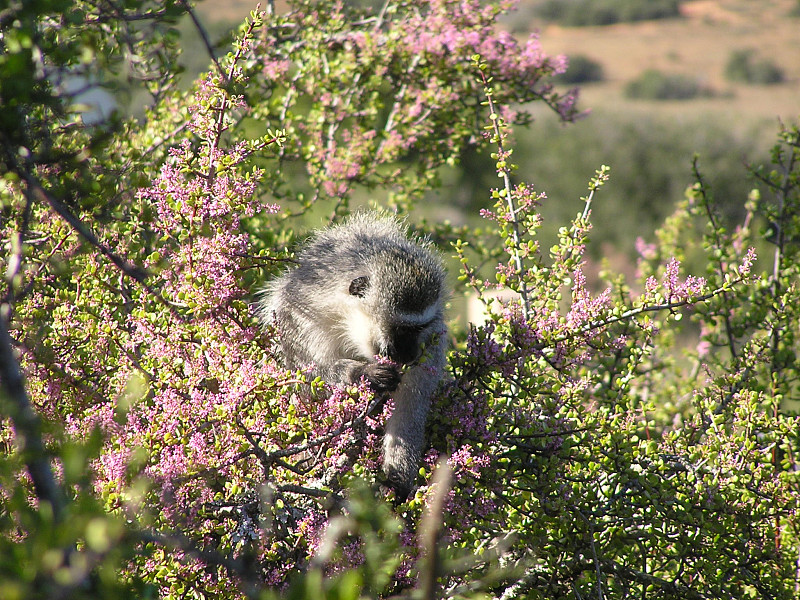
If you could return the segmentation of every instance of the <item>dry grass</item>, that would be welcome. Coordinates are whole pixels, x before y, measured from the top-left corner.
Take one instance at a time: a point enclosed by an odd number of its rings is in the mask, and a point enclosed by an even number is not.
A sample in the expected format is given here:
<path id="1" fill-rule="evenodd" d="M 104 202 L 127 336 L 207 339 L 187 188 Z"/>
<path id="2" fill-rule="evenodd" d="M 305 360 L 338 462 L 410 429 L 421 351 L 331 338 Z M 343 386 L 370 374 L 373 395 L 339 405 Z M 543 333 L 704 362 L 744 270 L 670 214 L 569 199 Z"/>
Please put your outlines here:
<path id="1" fill-rule="evenodd" d="M 586 107 L 679 114 L 712 112 L 748 120 L 794 120 L 800 116 L 800 19 L 787 16 L 796 4 L 795 0 L 694 0 L 682 4 L 683 18 L 602 27 L 574 28 L 547 26 L 540 32 L 544 50 L 551 54 L 586 55 L 602 64 L 607 77 L 607 82 L 582 87 L 582 105 Z M 650 102 L 626 100 L 622 93 L 623 85 L 646 69 L 653 69 L 690 76 L 716 93 L 714 98 L 677 102 Z M 783 69 L 787 79 L 785 83 L 769 86 L 753 86 L 729 83 L 724 77 L 725 64 L 733 51 L 751 48 L 761 57 L 768 58 Z"/>

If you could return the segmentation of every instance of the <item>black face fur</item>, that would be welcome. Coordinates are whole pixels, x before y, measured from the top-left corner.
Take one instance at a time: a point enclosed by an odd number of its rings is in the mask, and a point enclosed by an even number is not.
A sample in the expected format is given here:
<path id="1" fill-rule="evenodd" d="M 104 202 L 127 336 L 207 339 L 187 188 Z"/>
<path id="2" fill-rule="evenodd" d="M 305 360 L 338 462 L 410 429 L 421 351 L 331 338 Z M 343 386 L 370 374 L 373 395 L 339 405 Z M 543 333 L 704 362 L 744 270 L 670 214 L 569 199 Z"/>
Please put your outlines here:
<path id="1" fill-rule="evenodd" d="M 418 359 L 421 353 L 421 348 L 420 337 L 422 333 L 431 323 L 424 323 L 416 325 L 403 325 L 393 326 L 391 332 L 391 342 L 388 352 L 390 358 L 395 361 L 402 364 L 408 364 Z"/>

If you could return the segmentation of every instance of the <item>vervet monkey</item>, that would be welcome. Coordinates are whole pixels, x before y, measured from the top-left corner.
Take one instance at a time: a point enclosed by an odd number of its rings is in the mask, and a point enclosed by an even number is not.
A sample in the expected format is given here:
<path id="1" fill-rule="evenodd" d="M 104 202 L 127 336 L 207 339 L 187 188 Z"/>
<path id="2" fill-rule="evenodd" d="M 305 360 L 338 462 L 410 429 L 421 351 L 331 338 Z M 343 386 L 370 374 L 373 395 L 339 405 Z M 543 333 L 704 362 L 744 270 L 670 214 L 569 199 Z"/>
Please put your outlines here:
<path id="1" fill-rule="evenodd" d="M 333 384 L 352 384 L 364 377 L 376 394 L 388 393 L 394 401 L 394 411 L 386 424 L 383 442 L 383 469 L 388 485 L 404 500 L 413 488 L 424 443 L 425 424 L 430 402 L 444 371 L 447 340 L 443 311 L 447 295 L 445 270 L 441 259 L 427 240 L 409 237 L 406 227 L 394 218 L 360 212 L 341 224 L 316 232 L 299 253 L 294 267 L 268 285 L 258 305 L 259 317 L 276 325 L 286 366 L 290 368 L 311 367 L 314 374 Z"/>

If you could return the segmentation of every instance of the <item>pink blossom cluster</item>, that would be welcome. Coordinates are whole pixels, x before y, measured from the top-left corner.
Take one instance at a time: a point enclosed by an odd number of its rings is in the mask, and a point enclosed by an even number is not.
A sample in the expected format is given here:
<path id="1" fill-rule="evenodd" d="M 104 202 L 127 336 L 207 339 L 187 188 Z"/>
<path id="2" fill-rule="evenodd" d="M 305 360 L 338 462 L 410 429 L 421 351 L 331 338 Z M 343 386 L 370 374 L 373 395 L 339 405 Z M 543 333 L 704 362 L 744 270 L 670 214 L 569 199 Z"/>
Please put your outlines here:
<path id="1" fill-rule="evenodd" d="M 495 20 L 500 9 L 494 6 L 486 5 L 476 0 L 437 0 L 428 4 L 428 10 L 408 19 L 402 40 L 405 46 L 417 54 L 427 54 L 448 61 L 464 61 L 477 53 L 490 64 L 493 77 L 499 80 L 513 79 L 518 83 L 532 88 L 540 79 L 543 72 L 559 73 L 567 69 L 565 57 L 551 58 L 543 53 L 537 36 L 531 35 L 522 46 L 514 36 L 506 31 L 496 31 Z"/>
<path id="2" fill-rule="evenodd" d="M 434 407 L 432 419 L 434 423 L 432 434 L 437 447 L 426 454 L 423 461 L 429 472 L 435 471 L 441 456 L 447 457 L 447 464 L 452 471 L 452 486 L 448 493 L 445 504 L 446 524 L 446 536 L 451 540 L 459 539 L 462 535 L 466 524 L 478 521 L 495 512 L 498 508 L 494 495 L 495 486 L 493 472 L 496 457 L 493 453 L 498 435 L 491 429 L 489 399 L 488 395 L 478 388 L 473 388 L 466 394 L 443 393 Z M 436 491 L 429 486 L 424 486 L 423 492 L 428 502 Z"/>
<path id="3" fill-rule="evenodd" d="M 740 264 L 737 269 L 738 274 L 742 277 L 746 277 L 750 276 L 753 265 L 757 259 L 757 255 L 755 249 L 751 246 L 747 251 Z"/>
<path id="4" fill-rule="evenodd" d="M 255 196 L 259 172 L 243 175 L 233 168 L 243 157 L 241 146 L 226 152 L 215 148 L 209 149 L 207 155 L 214 164 L 228 157 L 232 158 L 232 167 L 221 173 L 214 172 L 204 176 L 196 174 L 197 170 L 203 168 L 203 153 L 198 161 L 188 139 L 171 151 L 172 162 L 164 165 L 157 181 L 150 187 L 139 191 L 140 198 L 153 204 L 157 210 L 157 219 L 153 224 L 154 230 L 171 243 L 162 246 L 157 259 L 147 266 L 158 269 L 162 260 L 168 264 L 158 272 L 163 281 L 163 294 L 196 310 L 214 311 L 243 295 L 237 284 L 237 271 L 241 266 L 248 249 L 248 238 L 240 229 L 241 218 L 263 211 L 275 212 L 278 207 L 264 203 Z M 213 296 L 206 293 L 210 289 L 214 290 Z"/>
<path id="5" fill-rule="evenodd" d="M 270 123 L 299 133 L 288 140 L 284 155 L 303 159 L 314 191 L 332 197 L 347 197 L 356 185 L 398 185 L 398 175 L 408 170 L 407 158 L 418 164 L 417 177 L 423 179 L 465 144 L 465 130 L 472 127 L 473 116 L 464 111 L 464 104 L 473 102 L 471 90 L 478 86 L 470 58 L 479 53 L 490 69 L 500 106 L 543 99 L 567 121 L 575 118 L 575 94 L 556 94 L 545 79 L 566 69 L 566 58 L 546 56 L 536 35 L 519 42 L 515 36 L 497 28 L 497 17 L 511 5 L 493 6 L 474 0 L 438 0 L 432 3 L 415 0 L 343 28 L 343 24 L 352 18 L 350 6 L 334 2 L 323 7 L 300 4 L 281 21 L 277 21 L 252 48 L 261 66 L 249 76 L 268 89 L 274 89 L 276 78 L 292 74 L 286 90 L 276 97 L 277 111 L 263 109 L 264 117 Z M 324 46 L 325 61 L 310 58 L 307 49 L 318 44 Z M 516 118 L 516 113 L 502 107 L 506 119 Z M 376 85 L 381 89 L 379 101 L 374 91 Z"/>
<path id="6" fill-rule="evenodd" d="M 665 272 L 661 282 L 652 276 L 645 281 L 645 293 L 649 295 L 660 293 L 669 302 L 673 303 L 690 302 L 708 292 L 706 280 L 702 277 L 688 276 L 682 281 L 679 276 L 680 262 L 673 257 L 665 266 Z"/>
<path id="7" fill-rule="evenodd" d="M 577 269 L 573 275 L 572 300 L 569 311 L 566 316 L 566 327 L 570 330 L 577 330 L 590 323 L 599 319 L 611 306 L 611 289 L 609 288 L 593 298 L 586 286 L 586 278 L 582 269 Z"/>
<path id="8" fill-rule="evenodd" d="M 518 369 L 520 359 L 524 359 L 537 353 L 537 343 L 539 338 L 534 330 L 528 326 L 517 310 L 513 308 L 506 308 L 505 310 L 509 325 L 519 337 L 515 339 L 515 343 L 509 343 L 507 338 L 495 336 L 496 324 L 490 321 L 483 327 L 472 329 L 468 335 L 467 342 L 467 349 L 471 357 L 480 362 L 483 367 L 498 370 L 503 376 L 510 376 Z"/>
<path id="9" fill-rule="evenodd" d="M 638 236 L 635 241 L 635 247 L 642 259 L 649 260 L 655 259 L 657 255 L 657 245 L 654 243 L 648 243 L 640 236 Z"/>
<path id="10" fill-rule="evenodd" d="M 469 444 L 464 444 L 449 456 L 447 462 L 450 467 L 457 473 L 459 478 L 470 477 L 474 479 L 480 477 L 482 471 L 490 466 L 492 461 L 490 456 L 483 452 L 476 452 L 474 448 Z"/>

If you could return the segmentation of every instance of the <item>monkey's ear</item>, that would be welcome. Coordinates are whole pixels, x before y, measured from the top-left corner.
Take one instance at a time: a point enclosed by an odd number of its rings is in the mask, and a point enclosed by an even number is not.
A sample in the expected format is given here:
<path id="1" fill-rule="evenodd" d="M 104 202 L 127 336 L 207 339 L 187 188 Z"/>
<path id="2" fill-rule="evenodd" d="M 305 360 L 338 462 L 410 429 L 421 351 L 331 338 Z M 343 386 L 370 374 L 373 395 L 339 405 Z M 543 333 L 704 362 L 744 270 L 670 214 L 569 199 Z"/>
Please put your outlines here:
<path id="1" fill-rule="evenodd" d="M 355 296 L 363 298 L 364 297 L 369 286 L 369 278 L 366 276 L 361 276 L 352 280 L 349 287 L 349 294 Z"/>

